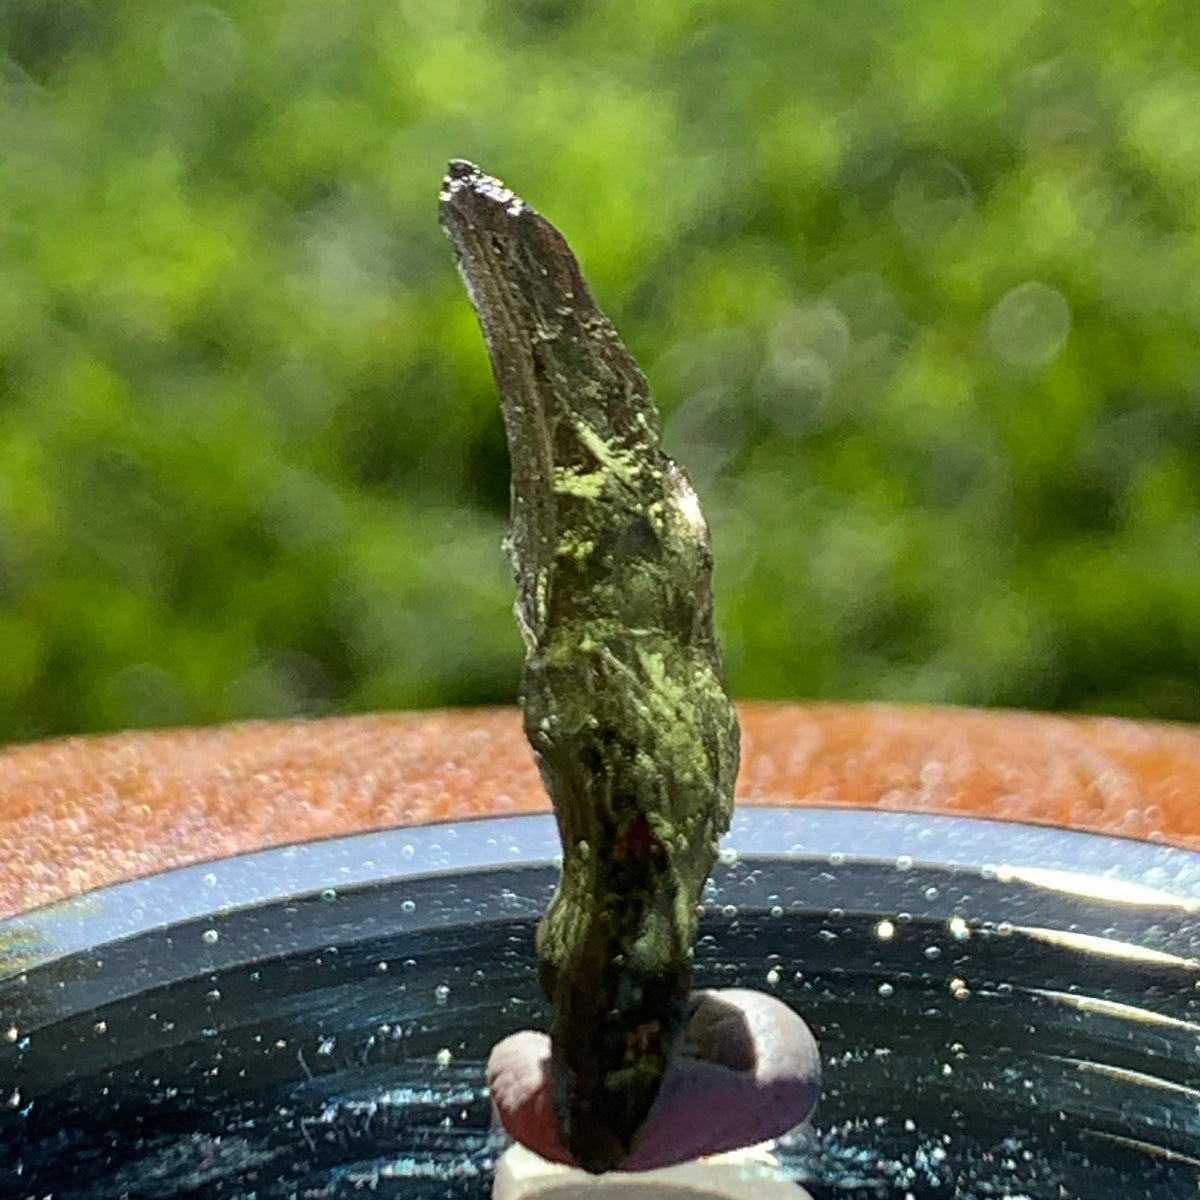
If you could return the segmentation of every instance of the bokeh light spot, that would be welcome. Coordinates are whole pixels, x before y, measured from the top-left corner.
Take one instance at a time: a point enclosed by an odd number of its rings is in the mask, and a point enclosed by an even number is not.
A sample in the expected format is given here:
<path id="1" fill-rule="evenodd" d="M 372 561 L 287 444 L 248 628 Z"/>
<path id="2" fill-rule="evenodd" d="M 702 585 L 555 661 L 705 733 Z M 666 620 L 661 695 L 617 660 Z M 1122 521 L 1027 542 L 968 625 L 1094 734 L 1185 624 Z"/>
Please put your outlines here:
<path id="1" fill-rule="evenodd" d="M 184 88 L 198 92 L 219 92 L 224 90 L 236 79 L 242 54 L 243 41 L 240 29 L 227 12 L 213 6 L 196 5 L 181 8 L 171 15 L 160 36 L 159 51 L 164 67 Z"/>
<path id="2" fill-rule="evenodd" d="M 1062 348 L 1070 329 L 1071 315 L 1069 304 L 1061 291 L 1040 281 L 1029 281 L 1011 289 L 993 307 L 988 318 L 988 334 L 993 349 L 997 356 L 1010 365 L 1027 368 L 1041 366 L 1054 359 Z"/>

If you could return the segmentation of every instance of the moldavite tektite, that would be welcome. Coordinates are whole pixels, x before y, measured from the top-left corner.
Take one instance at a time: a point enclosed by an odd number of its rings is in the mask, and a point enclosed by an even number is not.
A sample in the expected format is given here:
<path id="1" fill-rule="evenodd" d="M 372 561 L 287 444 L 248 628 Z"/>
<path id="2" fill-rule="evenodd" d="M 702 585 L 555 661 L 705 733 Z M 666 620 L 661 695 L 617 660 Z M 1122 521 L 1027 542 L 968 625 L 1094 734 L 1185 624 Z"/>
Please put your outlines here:
<path id="1" fill-rule="evenodd" d="M 541 984 L 553 1008 L 551 1071 L 560 1138 L 579 1163 L 592 1171 L 608 1170 L 627 1156 L 649 1111 L 685 1012 L 701 894 L 731 816 L 739 750 L 737 719 L 722 684 L 719 651 L 713 631 L 710 538 L 697 498 L 684 472 L 658 448 L 658 418 L 644 376 L 593 298 L 563 235 L 511 191 L 467 162 L 455 161 L 443 183 L 439 213 L 482 327 L 499 391 L 512 463 L 510 552 L 518 587 L 516 615 L 527 649 L 522 691 L 525 729 L 556 814 L 563 850 L 562 880 L 537 932 Z"/>

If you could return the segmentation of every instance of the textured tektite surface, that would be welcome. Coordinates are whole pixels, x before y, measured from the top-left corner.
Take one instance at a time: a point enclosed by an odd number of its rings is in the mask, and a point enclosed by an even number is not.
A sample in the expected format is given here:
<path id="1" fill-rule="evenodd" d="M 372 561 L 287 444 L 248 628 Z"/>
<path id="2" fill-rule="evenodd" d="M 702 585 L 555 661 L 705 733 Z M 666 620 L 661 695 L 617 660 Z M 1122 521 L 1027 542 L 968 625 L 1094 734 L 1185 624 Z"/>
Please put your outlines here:
<path id="1" fill-rule="evenodd" d="M 552 1073 L 562 1142 L 584 1167 L 603 1171 L 627 1157 L 657 1093 L 688 997 L 699 899 L 732 811 L 739 748 L 737 718 L 723 687 L 712 618 L 712 549 L 697 497 L 683 471 L 658 448 L 658 420 L 644 376 L 594 301 L 563 235 L 500 183 L 462 162 L 452 164 L 441 195 L 441 218 L 484 332 L 499 391 L 512 462 L 512 524 L 509 546 L 518 587 L 516 613 L 527 651 L 521 696 L 527 734 L 556 814 L 564 853 L 561 882 L 537 935 L 543 986 L 554 1007 Z"/>

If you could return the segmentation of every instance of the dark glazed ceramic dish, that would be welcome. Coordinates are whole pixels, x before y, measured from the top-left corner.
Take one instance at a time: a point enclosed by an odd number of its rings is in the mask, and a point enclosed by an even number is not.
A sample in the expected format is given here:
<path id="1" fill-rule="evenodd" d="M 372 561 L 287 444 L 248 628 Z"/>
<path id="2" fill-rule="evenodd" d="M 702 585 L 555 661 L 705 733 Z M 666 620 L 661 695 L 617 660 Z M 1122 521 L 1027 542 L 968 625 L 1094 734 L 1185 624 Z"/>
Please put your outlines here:
<path id="1" fill-rule="evenodd" d="M 497 1037 L 547 1020 L 537 985 L 532 931 L 557 877 L 557 835 L 549 815 L 458 822 L 332 839 L 199 864 L 102 889 L 0 922 L 0 1195 L 59 1199 L 205 1197 L 475 1196 L 486 1197 L 502 1141 L 491 1132 L 482 1061 Z M 804 1014 L 823 1043 L 827 1088 L 814 1124 L 777 1148 L 786 1168 L 819 1200 L 1111 1196 L 1194 1200 L 1200 1162 L 1200 853 L 1150 843 L 975 819 L 860 810 L 741 808 L 709 886 L 697 950 L 697 986 L 748 986 L 773 991 Z"/>

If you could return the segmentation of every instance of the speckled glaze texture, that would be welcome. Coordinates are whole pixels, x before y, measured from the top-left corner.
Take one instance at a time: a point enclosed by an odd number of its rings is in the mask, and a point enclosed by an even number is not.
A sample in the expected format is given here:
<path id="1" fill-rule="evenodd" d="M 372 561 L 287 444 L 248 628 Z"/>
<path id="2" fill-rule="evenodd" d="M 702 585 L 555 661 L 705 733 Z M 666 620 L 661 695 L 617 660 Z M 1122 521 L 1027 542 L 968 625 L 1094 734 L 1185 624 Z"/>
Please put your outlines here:
<path id="1" fill-rule="evenodd" d="M 457 818 L 549 810 L 514 708 L 395 714 L 73 738 L 0 749 L 0 915 L 7 915 L 115 881 L 225 855 L 364 830 Z M 743 738 L 738 800 L 760 804 L 869 806 L 1047 823 L 1200 848 L 1200 728 L 1120 720 L 943 708 L 755 703 L 739 706 Z"/>

